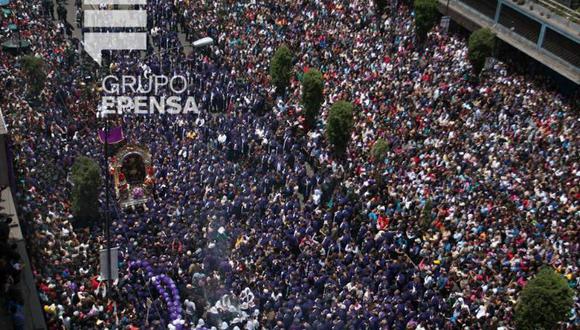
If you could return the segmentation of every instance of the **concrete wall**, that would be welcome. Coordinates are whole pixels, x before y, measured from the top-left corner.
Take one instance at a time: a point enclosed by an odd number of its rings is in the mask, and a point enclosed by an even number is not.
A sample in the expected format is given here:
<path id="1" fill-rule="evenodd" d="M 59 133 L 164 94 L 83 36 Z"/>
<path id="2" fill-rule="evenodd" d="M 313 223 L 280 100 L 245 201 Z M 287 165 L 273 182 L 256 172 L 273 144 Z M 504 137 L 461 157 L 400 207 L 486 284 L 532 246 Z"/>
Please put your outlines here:
<path id="1" fill-rule="evenodd" d="M 20 254 L 23 265 L 25 266 L 21 272 L 21 278 L 16 287 L 20 292 L 24 301 L 24 329 L 29 330 L 46 330 L 46 325 L 42 309 L 31 267 L 31 263 L 27 253 L 26 246 L 16 208 L 11 190 L 8 188 L 1 191 L 1 195 L 2 201 L 0 203 L 4 208 L 4 212 L 11 215 L 13 220 L 10 226 L 9 243 L 17 244 L 17 252 Z M 8 324 L 2 324 L 0 321 L 0 328 L 4 330 Z"/>
<path id="2" fill-rule="evenodd" d="M 9 184 L 8 166 L 7 162 L 6 147 L 7 149 L 5 135 L 0 135 L 0 187 L 8 186 Z"/>

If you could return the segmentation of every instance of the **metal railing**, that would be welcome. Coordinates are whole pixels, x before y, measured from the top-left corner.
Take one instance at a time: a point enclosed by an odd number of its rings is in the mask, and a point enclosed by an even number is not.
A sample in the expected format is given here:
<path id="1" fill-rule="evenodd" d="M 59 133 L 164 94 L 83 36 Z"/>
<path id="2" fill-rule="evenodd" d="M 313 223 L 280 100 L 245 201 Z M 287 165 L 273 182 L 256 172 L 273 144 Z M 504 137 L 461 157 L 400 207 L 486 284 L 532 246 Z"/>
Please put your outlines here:
<path id="1" fill-rule="evenodd" d="M 548 9 L 553 13 L 566 19 L 577 24 L 580 24 L 580 13 L 554 0 L 531 0 L 531 2 L 539 4 Z"/>

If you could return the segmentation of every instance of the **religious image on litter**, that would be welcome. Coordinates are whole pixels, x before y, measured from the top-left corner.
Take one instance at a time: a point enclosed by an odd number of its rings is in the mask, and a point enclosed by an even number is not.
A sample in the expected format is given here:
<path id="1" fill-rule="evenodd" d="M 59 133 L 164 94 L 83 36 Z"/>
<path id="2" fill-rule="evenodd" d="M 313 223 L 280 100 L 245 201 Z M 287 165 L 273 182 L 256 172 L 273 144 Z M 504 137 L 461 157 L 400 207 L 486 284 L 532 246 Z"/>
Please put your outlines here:
<path id="1" fill-rule="evenodd" d="M 135 207 L 146 203 L 150 197 L 152 198 L 155 180 L 154 169 L 152 165 L 150 153 L 143 147 L 138 145 L 128 144 L 119 150 L 114 157 L 111 157 L 109 170 L 114 179 L 114 184 L 117 198 L 122 208 Z"/>

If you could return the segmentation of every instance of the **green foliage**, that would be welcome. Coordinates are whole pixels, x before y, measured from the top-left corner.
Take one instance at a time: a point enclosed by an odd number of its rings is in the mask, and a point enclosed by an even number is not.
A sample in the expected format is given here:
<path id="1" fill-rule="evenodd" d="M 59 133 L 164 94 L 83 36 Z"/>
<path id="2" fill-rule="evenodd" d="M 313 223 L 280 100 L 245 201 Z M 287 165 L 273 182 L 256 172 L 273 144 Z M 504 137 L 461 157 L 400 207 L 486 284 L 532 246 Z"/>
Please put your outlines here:
<path id="1" fill-rule="evenodd" d="M 387 5 L 388 1 L 386 0 L 375 0 L 375 5 L 379 14 L 385 13 L 384 12 L 384 11 Z"/>
<path id="2" fill-rule="evenodd" d="M 472 33 L 469 39 L 468 46 L 469 51 L 468 56 L 471 63 L 475 72 L 479 74 L 483 68 L 485 63 L 486 58 L 492 55 L 494 46 L 494 42 L 495 36 L 491 30 L 487 28 L 482 28 Z"/>
<path id="3" fill-rule="evenodd" d="M 289 49 L 286 45 L 283 45 L 278 48 L 273 57 L 271 61 L 270 70 L 270 75 L 272 79 L 272 82 L 277 89 L 277 93 L 283 94 L 286 89 L 289 85 L 290 80 L 292 73 L 292 55 Z"/>
<path id="4" fill-rule="evenodd" d="M 39 57 L 28 55 L 21 57 L 21 62 L 23 71 L 27 78 L 30 90 L 30 95 L 34 97 L 38 96 L 44 88 L 45 83 L 47 75 L 44 60 Z"/>
<path id="5" fill-rule="evenodd" d="M 432 204 L 431 199 L 428 199 L 425 203 L 425 204 L 421 212 L 421 220 L 420 225 L 421 227 L 424 231 L 428 229 L 431 225 L 433 219 L 432 216 Z"/>
<path id="6" fill-rule="evenodd" d="M 551 268 L 545 267 L 540 270 L 536 277 L 529 281 L 522 291 L 515 309 L 515 318 L 517 329 L 528 330 L 543 329 L 541 330 L 558 329 L 557 324 L 566 319 L 573 305 L 573 299 L 574 293 L 568 285 L 566 280 L 560 275 L 556 273 Z"/>
<path id="7" fill-rule="evenodd" d="M 389 146 L 387 142 L 386 141 L 382 139 L 378 139 L 374 144 L 372 148 L 371 153 L 375 161 L 380 161 L 384 160 L 389 150 Z"/>
<path id="8" fill-rule="evenodd" d="M 102 183 L 99 165 L 92 159 L 85 157 L 79 157 L 76 160 L 72 168 L 72 179 L 74 186 L 72 190 L 72 212 L 76 219 L 80 221 L 87 221 L 99 219 L 99 202 L 98 200 L 100 188 Z"/>
<path id="9" fill-rule="evenodd" d="M 353 126 L 353 107 L 351 103 L 344 101 L 338 101 L 332 105 L 327 121 L 326 134 L 329 141 L 334 147 L 338 156 L 343 155 L 346 150 Z"/>
<path id="10" fill-rule="evenodd" d="M 323 90 L 324 92 L 324 79 L 322 74 L 317 70 L 312 69 L 303 75 L 303 89 L 302 102 L 304 106 L 306 122 L 308 127 L 314 127 L 316 119 L 319 113 L 319 111 L 324 99 Z"/>
<path id="11" fill-rule="evenodd" d="M 424 39 L 429 31 L 430 31 L 437 22 L 439 15 L 437 7 L 437 0 L 414 0 L 415 21 L 416 27 L 416 33 L 420 39 Z"/>

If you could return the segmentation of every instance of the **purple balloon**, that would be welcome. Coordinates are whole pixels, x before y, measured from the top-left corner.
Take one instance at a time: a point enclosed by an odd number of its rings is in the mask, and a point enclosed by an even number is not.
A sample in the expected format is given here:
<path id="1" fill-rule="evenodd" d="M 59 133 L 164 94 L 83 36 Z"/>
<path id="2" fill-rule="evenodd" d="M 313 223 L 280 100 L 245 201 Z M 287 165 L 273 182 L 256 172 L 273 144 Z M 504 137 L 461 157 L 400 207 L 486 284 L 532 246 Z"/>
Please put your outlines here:
<path id="1" fill-rule="evenodd" d="M 129 263 L 129 269 L 141 269 L 145 270 L 148 277 L 152 279 L 153 284 L 162 298 L 166 303 L 171 320 L 179 320 L 182 312 L 181 301 L 178 288 L 172 278 L 164 274 L 160 274 L 154 277 L 154 269 L 147 261 L 139 259 Z M 176 329 L 182 330 L 183 328 L 182 324 L 177 324 Z"/>

